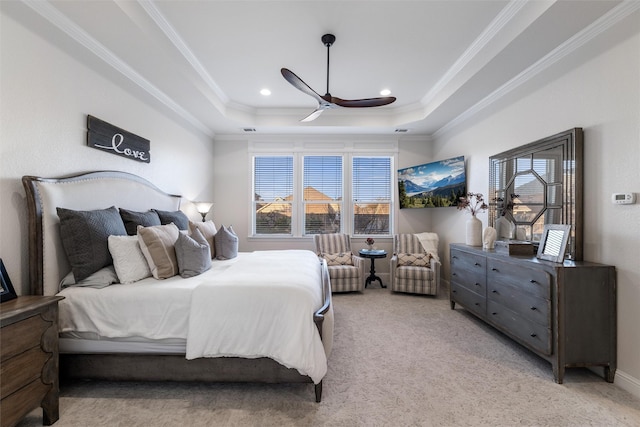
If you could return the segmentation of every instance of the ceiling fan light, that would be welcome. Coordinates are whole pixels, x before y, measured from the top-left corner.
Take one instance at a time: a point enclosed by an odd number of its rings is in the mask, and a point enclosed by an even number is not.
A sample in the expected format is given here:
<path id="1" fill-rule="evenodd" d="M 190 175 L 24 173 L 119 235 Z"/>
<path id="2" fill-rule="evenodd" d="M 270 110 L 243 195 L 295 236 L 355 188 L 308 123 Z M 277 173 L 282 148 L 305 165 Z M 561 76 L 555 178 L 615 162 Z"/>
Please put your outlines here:
<path id="1" fill-rule="evenodd" d="M 271 91 L 269 89 L 265 88 L 264 88 L 260 90 L 260 94 L 264 96 L 268 96 L 271 95 Z"/>
<path id="2" fill-rule="evenodd" d="M 388 89 L 384 89 L 380 91 L 380 95 L 383 96 L 387 96 L 391 94 L 391 91 Z"/>

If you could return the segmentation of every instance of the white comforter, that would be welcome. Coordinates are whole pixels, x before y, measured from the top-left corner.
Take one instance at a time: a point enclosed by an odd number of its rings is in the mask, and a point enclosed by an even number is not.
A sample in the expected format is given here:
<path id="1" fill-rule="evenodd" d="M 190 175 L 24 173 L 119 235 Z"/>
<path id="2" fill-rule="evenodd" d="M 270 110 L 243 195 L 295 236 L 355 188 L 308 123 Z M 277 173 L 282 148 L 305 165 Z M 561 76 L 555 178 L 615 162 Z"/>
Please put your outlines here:
<path id="1" fill-rule="evenodd" d="M 188 279 L 176 277 L 159 281 L 151 278 L 127 285 L 112 285 L 102 289 L 78 287 L 67 288 L 59 293 L 66 298 L 60 302 L 60 331 L 89 332 L 105 337 L 142 337 L 151 339 L 186 338 L 186 358 L 191 359 L 201 357 L 237 356 L 246 358 L 269 357 L 310 377 L 317 384 L 327 372 L 327 361 L 325 351 L 313 319 L 313 313 L 322 306 L 321 272 L 317 256 L 310 251 L 288 250 L 242 253 L 233 260 L 213 263 L 212 269 L 201 275 Z"/>

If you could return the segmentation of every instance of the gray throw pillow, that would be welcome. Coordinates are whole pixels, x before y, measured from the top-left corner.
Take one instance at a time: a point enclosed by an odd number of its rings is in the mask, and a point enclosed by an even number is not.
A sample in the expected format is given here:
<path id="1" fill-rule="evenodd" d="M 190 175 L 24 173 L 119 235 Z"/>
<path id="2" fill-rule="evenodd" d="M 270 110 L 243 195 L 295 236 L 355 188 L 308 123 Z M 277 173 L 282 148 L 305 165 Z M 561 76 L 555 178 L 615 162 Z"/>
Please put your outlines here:
<path id="1" fill-rule="evenodd" d="M 238 248 L 238 238 L 230 225 L 228 228 L 223 225 L 217 232 L 214 238 L 215 251 L 217 259 L 222 260 L 235 258 L 237 256 Z"/>
<path id="2" fill-rule="evenodd" d="M 117 208 L 113 206 L 107 209 L 87 211 L 77 211 L 58 207 L 57 212 L 60 222 L 60 232 L 62 244 L 73 272 L 76 281 L 81 281 L 102 268 L 113 263 L 108 247 L 108 235 L 127 235 L 126 229 Z"/>
<path id="3" fill-rule="evenodd" d="M 140 225 L 146 227 L 151 226 L 162 225 L 157 212 L 150 210 L 146 212 L 140 212 L 132 211 L 121 208 L 120 207 L 119 212 L 125 226 L 128 235 L 137 235 L 137 226 Z"/>
<path id="4" fill-rule="evenodd" d="M 186 278 L 196 276 L 206 271 L 211 268 L 211 253 L 207 241 L 200 231 L 196 229 L 193 232 L 191 237 L 184 233 L 180 233 L 175 244 L 175 250 L 180 276 Z"/>
<path id="5" fill-rule="evenodd" d="M 179 230 L 188 230 L 188 226 L 189 220 L 187 216 L 180 210 L 176 211 L 164 211 L 152 209 L 152 211 L 156 212 L 160 219 L 161 224 L 165 225 L 173 223 L 177 226 Z"/>

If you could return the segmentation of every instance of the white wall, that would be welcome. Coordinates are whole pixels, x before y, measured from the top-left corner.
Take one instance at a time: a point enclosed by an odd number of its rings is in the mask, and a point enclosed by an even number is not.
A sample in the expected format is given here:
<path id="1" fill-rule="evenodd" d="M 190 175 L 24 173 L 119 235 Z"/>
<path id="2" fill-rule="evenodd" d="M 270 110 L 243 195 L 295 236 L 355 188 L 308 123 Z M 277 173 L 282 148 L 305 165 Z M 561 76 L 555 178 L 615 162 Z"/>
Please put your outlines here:
<path id="1" fill-rule="evenodd" d="M 211 199 L 212 141 L 209 137 L 190 131 L 112 82 L 84 66 L 46 40 L 26 29 L 6 15 L 2 14 L 0 24 L 1 31 L 0 106 L 1 121 L 0 140 L 0 254 L 18 294 L 28 293 L 27 224 L 25 194 L 21 182 L 22 175 L 53 177 L 94 170 L 120 170 L 143 176 L 166 192 L 183 195 L 187 200 Z M 151 141 L 151 164 L 144 164 L 86 146 L 86 117 L 88 113 Z M 195 219 L 201 218 L 190 203 L 183 201 L 183 209 Z"/>
<path id="2" fill-rule="evenodd" d="M 585 180 L 584 189 L 584 260 L 616 266 L 618 298 L 618 371 L 615 382 L 640 397 L 640 267 L 639 247 L 640 241 L 640 203 L 626 206 L 613 205 L 610 201 L 611 193 L 629 191 L 640 195 L 640 68 L 640 23 L 636 13 L 634 34 L 622 31 L 600 37 L 588 49 L 603 49 L 595 57 L 587 56 L 583 50 L 563 60 L 575 62 L 575 68 L 569 73 L 560 76 L 553 68 L 537 77 L 538 82 L 547 82 L 532 94 L 525 87 L 510 95 L 508 100 L 492 106 L 472 121 L 437 138 L 433 157 L 444 158 L 462 153 L 468 156 L 468 187 L 469 191 L 486 193 L 488 188 L 488 159 L 490 155 L 575 127 L 582 127 L 584 131 Z M 438 211 L 433 216 L 434 228 L 442 232 L 445 243 L 464 241 L 464 223 L 469 214 Z M 488 218 L 485 214 L 480 216 L 486 227 Z M 448 273 L 448 254 L 445 261 L 446 278 Z M 612 43 L 615 47 L 604 49 Z"/>

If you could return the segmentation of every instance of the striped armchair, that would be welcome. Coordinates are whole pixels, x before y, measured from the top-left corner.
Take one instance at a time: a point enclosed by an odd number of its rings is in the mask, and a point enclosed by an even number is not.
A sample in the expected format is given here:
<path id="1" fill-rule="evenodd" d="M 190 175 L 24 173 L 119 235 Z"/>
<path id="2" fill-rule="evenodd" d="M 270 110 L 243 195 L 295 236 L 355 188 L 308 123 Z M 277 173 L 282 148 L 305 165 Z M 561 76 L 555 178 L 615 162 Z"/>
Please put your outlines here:
<path id="1" fill-rule="evenodd" d="M 314 236 L 317 255 L 327 261 L 332 292 L 341 292 L 362 291 L 364 288 L 365 272 L 365 259 L 355 255 L 351 252 L 350 241 L 350 237 L 346 234 L 337 233 L 333 234 L 319 234 Z"/>
<path id="2" fill-rule="evenodd" d="M 437 253 L 438 237 L 436 233 L 422 233 L 418 234 L 399 234 L 394 236 L 393 256 L 390 261 L 391 291 L 431 295 L 437 295 L 440 279 L 440 264 Z"/>

